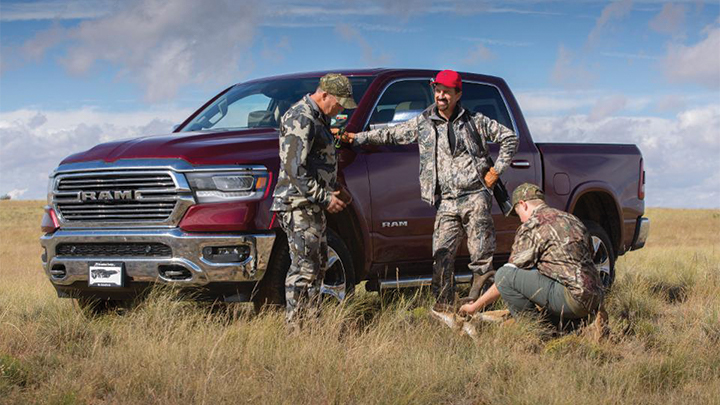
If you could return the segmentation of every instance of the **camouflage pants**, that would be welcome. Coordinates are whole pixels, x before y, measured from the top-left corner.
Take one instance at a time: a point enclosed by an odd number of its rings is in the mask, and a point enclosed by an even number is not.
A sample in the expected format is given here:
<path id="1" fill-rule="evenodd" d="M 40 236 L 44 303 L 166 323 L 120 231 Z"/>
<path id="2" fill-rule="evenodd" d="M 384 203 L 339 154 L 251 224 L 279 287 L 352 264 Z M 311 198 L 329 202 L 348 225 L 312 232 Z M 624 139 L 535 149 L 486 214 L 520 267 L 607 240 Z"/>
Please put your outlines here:
<path id="1" fill-rule="evenodd" d="M 290 323 L 296 320 L 298 313 L 302 311 L 304 306 L 315 304 L 327 265 L 327 254 L 326 219 L 324 211 L 318 205 L 311 205 L 280 213 L 279 217 L 281 226 L 287 236 L 291 261 L 285 282 L 286 300 L 286 321 Z"/>
<path id="2" fill-rule="evenodd" d="M 467 245 L 471 260 L 469 267 L 474 275 L 480 275 L 492 270 L 492 260 L 496 244 L 494 226 L 491 214 L 492 201 L 491 196 L 486 190 L 453 199 L 443 199 L 440 203 L 436 216 L 433 238 L 433 256 L 434 264 L 433 269 L 432 290 L 438 302 L 445 304 L 452 304 L 454 300 L 455 289 L 454 274 L 454 263 L 457 250 L 464 236 L 467 236 Z"/>

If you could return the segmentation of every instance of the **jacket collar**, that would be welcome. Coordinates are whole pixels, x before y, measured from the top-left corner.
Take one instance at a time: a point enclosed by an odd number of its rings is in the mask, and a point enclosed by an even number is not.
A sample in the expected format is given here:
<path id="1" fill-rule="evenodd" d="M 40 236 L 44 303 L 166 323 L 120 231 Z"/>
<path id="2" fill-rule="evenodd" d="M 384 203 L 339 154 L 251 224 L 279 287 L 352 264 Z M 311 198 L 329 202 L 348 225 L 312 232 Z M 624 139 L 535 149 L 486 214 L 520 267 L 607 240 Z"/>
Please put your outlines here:
<path id="1" fill-rule="evenodd" d="M 429 118 L 434 121 L 447 122 L 447 120 L 439 114 L 436 103 L 433 103 L 430 107 L 430 113 Z M 452 121 L 455 122 L 463 116 L 463 114 L 466 114 L 466 111 L 458 101 L 456 108 L 457 113 Z"/>
<path id="2" fill-rule="evenodd" d="M 325 125 L 329 125 L 331 119 L 327 115 L 322 112 L 317 104 L 310 96 L 310 94 L 306 94 L 303 99 L 310 107 L 316 117 L 322 121 Z"/>

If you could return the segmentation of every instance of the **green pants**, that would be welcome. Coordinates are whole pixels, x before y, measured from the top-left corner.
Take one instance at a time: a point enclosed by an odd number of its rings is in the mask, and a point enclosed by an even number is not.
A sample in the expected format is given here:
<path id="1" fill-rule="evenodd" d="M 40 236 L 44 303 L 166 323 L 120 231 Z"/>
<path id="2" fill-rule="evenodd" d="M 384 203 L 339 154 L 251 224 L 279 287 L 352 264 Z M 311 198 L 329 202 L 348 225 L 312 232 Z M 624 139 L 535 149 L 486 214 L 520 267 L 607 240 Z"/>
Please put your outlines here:
<path id="1" fill-rule="evenodd" d="M 518 268 L 510 264 L 506 264 L 498 270 L 495 276 L 495 283 L 504 301 L 513 316 L 517 316 L 522 313 L 535 313 L 537 305 L 543 308 L 552 323 L 559 324 L 566 320 L 585 318 L 589 315 L 589 311 L 583 307 L 570 296 L 563 284 L 540 273 L 537 269 L 527 270 Z"/>

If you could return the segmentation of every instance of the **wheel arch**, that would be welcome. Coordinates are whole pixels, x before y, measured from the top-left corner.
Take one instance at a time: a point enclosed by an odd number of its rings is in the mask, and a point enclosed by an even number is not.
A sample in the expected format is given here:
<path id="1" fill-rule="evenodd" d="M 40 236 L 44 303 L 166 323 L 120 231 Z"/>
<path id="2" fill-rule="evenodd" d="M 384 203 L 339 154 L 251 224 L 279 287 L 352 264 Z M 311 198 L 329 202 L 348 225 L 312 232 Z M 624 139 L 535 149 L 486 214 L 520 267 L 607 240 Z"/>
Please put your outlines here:
<path id="1" fill-rule="evenodd" d="M 327 214 L 328 227 L 334 230 L 340 237 L 350 252 L 352 259 L 353 268 L 355 273 L 355 282 L 358 283 L 366 278 L 365 247 L 365 243 L 361 226 L 357 215 L 350 204 L 348 208 L 336 214 Z"/>
<path id="2" fill-rule="evenodd" d="M 623 240 L 620 208 L 617 203 L 617 199 L 614 192 L 609 188 L 607 184 L 600 182 L 591 182 L 578 186 L 574 191 L 571 198 L 569 199 L 566 211 L 571 213 L 580 219 L 594 221 L 604 229 L 610 237 L 615 257 L 617 257 Z"/>

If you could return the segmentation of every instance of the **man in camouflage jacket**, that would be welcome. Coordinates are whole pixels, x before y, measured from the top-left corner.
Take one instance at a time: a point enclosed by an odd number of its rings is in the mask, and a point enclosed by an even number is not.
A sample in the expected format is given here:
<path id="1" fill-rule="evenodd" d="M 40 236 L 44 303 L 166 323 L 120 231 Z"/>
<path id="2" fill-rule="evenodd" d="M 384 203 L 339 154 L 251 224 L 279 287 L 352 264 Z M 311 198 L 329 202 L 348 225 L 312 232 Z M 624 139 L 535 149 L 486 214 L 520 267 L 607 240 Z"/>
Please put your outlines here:
<path id="1" fill-rule="evenodd" d="M 492 260 L 495 247 L 495 234 L 491 211 L 492 202 L 491 191 L 500 176 L 509 165 L 518 145 L 517 137 L 512 130 L 479 113 L 472 113 L 464 109 L 459 102 L 462 92 L 462 80 L 457 72 L 446 70 L 439 73 L 433 83 L 435 103 L 418 116 L 396 126 L 358 133 L 346 133 L 341 139 L 359 144 L 393 144 L 402 145 L 418 142 L 419 150 L 421 199 L 438 208 L 433 235 L 433 258 L 434 262 L 432 287 L 438 303 L 437 310 L 448 310 L 454 300 L 454 263 L 456 252 L 462 239 L 466 234 L 471 260 L 469 267 L 473 273 L 473 283 L 469 297 L 476 300 L 482 286 L 477 282 L 482 274 L 492 270 Z M 487 141 L 500 144 L 499 155 L 492 168 L 488 161 Z"/>
<path id="2" fill-rule="evenodd" d="M 355 108 L 351 84 L 345 76 L 330 73 L 322 77 L 316 93 L 306 95 L 286 112 L 281 119 L 280 132 L 280 168 L 278 180 L 273 196 L 271 211 L 277 212 L 281 226 L 287 236 L 291 261 L 285 284 L 286 296 L 286 321 L 293 323 L 301 307 L 316 300 L 327 266 L 327 244 L 325 211 L 336 213 L 344 209 L 348 200 L 345 193 L 337 188 L 337 160 L 334 139 L 329 127 L 331 118 L 346 108 Z"/>
<path id="3" fill-rule="evenodd" d="M 554 323 L 560 323 L 564 320 L 583 318 L 600 310 L 604 295 L 604 289 L 597 269 L 592 260 L 592 245 L 590 235 L 583 223 L 574 215 L 549 207 L 544 201 L 544 193 L 535 185 L 525 182 L 513 192 L 512 201 L 515 213 L 519 216 L 522 223 L 517 231 L 508 264 L 500 268 L 495 276 L 495 284 L 475 302 L 461 307 L 460 311 L 470 314 L 474 313 L 502 297 L 514 317 L 523 312 L 536 311 L 536 305 L 544 308 Z"/>

